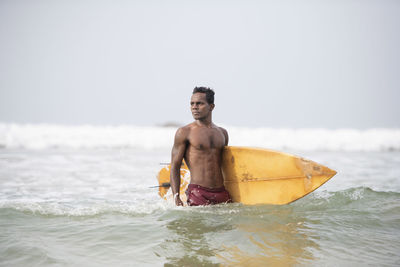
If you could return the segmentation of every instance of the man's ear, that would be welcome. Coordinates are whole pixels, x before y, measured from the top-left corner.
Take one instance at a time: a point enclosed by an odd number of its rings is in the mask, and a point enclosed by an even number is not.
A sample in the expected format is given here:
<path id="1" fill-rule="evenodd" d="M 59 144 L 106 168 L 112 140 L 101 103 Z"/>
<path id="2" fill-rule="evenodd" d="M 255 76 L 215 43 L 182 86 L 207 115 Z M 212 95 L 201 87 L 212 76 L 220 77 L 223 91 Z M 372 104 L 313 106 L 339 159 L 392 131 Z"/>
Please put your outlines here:
<path id="1" fill-rule="evenodd" d="M 215 104 L 210 104 L 210 108 L 211 112 L 215 107 Z"/>

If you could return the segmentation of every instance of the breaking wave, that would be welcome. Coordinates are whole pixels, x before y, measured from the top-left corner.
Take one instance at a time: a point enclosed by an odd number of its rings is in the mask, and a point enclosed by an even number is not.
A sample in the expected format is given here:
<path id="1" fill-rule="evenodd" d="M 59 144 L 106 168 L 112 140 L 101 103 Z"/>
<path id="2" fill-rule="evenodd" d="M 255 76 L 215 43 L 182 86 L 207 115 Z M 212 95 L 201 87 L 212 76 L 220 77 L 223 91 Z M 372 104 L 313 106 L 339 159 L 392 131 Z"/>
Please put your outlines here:
<path id="1" fill-rule="evenodd" d="M 41 149 L 56 148 L 71 148 L 75 149 L 88 148 L 119 148 L 123 147 L 132 148 L 154 149 L 171 147 L 176 129 L 172 127 L 143 127 L 127 125 L 117 126 L 101 126 L 83 125 L 75 126 L 40 124 L 20 124 L 0 123 L 0 147 L 7 148 Z M 225 126 L 230 135 L 230 145 L 262 147 L 280 150 L 327 151 L 400 151 L 400 129 L 386 129 L 382 128 L 362 130 L 354 129 L 288 129 L 231 127 Z"/>

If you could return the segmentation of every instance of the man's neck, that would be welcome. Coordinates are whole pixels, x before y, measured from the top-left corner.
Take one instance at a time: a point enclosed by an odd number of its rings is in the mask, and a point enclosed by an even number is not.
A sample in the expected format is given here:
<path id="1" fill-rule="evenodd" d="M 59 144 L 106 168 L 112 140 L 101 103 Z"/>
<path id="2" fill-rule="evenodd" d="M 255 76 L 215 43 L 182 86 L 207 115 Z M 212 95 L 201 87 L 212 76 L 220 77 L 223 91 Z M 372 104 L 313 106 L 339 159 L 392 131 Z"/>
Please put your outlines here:
<path id="1" fill-rule="evenodd" d="M 212 127 L 213 124 L 212 121 L 211 117 L 208 117 L 208 118 L 196 120 L 195 122 L 200 126 L 204 126 L 209 128 Z"/>

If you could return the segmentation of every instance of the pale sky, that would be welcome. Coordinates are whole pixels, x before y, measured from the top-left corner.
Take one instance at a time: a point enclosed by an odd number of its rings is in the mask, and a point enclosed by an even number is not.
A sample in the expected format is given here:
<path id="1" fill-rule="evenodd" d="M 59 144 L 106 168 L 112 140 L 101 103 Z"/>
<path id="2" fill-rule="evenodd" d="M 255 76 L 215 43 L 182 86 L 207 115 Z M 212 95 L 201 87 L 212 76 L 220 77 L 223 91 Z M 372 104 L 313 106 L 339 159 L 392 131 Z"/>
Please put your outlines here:
<path id="1" fill-rule="evenodd" d="M 156 125 L 171 121 L 183 124 L 193 121 L 188 107 L 192 90 L 196 85 L 214 88 L 216 105 L 213 118 L 216 123 L 235 126 L 307 128 L 311 127 L 348 128 L 400 127 L 400 1 L 369 0 L 261 1 L 215 0 L 211 1 L 173 0 L 112 1 L 86 0 L 59 1 L 55 0 L 0 0 L 0 122 L 76 124 L 108 124 Z"/>

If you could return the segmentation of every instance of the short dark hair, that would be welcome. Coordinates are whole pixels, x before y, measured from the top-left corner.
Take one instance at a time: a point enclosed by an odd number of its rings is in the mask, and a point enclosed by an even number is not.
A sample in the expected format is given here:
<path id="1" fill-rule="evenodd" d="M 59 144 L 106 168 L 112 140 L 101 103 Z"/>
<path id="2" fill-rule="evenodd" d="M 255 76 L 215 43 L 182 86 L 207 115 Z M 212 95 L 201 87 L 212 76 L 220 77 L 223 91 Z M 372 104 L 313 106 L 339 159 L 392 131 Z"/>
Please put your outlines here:
<path id="1" fill-rule="evenodd" d="M 193 94 L 198 93 L 205 93 L 206 95 L 206 99 L 208 104 L 214 104 L 214 97 L 215 93 L 211 88 L 205 87 L 195 87 L 193 91 Z"/>

